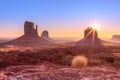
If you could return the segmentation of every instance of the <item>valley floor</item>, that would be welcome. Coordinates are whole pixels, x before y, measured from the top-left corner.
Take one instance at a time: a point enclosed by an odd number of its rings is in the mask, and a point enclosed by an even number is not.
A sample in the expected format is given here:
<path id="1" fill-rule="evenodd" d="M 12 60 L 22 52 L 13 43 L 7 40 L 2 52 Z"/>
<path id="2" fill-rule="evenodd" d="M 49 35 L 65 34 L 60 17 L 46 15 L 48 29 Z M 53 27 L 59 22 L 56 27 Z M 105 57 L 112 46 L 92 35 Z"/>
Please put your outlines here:
<path id="1" fill-rule="evenodd" d="M 34 50 L 36 51 L 31 50 L 21 51 L 15 50 L 6 52 L 2 51 L 0 53 L 0 80 L 119 80 L 120 78 L 120 47 L 113 47 L 115 46 L 108 47 L 102 46 L 100 47 L 74 47 L 60 48 L 41 50 Z M 83 55 L 87 57 L 88 59 L 88 65 L 85 67 L 78 68 L 71 66 L 71 61 L 75 55 Z"/>
<path id="2" fill-rule="evenodd" d="M 65 67 L 56 65 L 48 62 L 45 62 L 40 65 L 25 65 L 15 66 L 11 66 L 6 68 L 0 72 L 0 80 L 119 80 L 120 78 L 120 67 L 112 67 L 108 65 L 109 66 L 98 66 L 90 67 L 86 67 L 79 69 L 81 68 Z"/>

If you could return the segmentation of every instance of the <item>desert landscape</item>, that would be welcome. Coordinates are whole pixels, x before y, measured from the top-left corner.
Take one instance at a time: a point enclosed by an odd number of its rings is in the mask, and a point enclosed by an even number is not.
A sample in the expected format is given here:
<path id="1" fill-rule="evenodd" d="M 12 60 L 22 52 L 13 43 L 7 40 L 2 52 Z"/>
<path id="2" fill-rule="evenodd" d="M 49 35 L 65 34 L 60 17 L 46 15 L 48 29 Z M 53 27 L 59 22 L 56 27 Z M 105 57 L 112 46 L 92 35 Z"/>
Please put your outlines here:
<path id="1" fill-rule="evenodd" d="M 47 30 L 43 32 L 41 38 L 35 31 L 34 33 L 34 26 L 32 22 L 27 22 L 26 20 L 24 27 L 24 35 L 16 39 L 11 40 L 7 42 L 1 42 L 0 49 L 0 80 L 105 80 L 109 79 L 114 80 L 119 80 L 120 78 L 120 43 L 110 42 L 98 38 L 98 34 L 96 30 L 94 34 L 94 29 L 91 27 L 86 29 L 84 34 L 84 38 L 80 40 L 76 41 L 71 39 L 71 41 L 69 43 L 68 40 L 63 39 L 53 39 L 49 37 L 49 34 Z M 29 30 L 28 32 L 25 30 Z M 93 34 L 94 35 L 94 39 L 93 36 Z"/>
<path id="2" fill-rule="evenodd" d="M 9 0 L 1 0 L 0 3 L 0 80 L 120 80 L 120 25 L 119 21 L 120 21 L 120 0 Z"/>

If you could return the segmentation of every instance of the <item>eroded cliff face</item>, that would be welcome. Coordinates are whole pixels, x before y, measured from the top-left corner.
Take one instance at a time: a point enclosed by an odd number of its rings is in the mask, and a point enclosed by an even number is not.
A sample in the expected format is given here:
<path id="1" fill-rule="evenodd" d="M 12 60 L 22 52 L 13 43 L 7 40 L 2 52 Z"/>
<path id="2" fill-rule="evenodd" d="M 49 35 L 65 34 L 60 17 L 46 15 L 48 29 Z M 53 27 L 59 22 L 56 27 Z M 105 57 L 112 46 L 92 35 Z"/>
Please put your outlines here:
<path id="1" fill-rule="evenodd" d="M 43 46 L 54 45 L 54 43 L 46 39 L 39 37 L 37 27 L 37 25 L 35 29 L 34 24 L 35 23 L 31 22 L 25 21 L 24 26 L 24 34 L 20 37 L 11 41 L 7 42 L 6 44 L 18 46 L 30 46 L 28 47 L 37 46 Z"/>
<path id="2" fill-rule="evenodd" d="M 78 41 L 76 45 L 79 46 L 81 45 L 82 46 L 86 45 L 84 46 L 88 45 L 86 46 L 92 46 L 101 45 L 102 43 L 102 42 L 98 37 L 98 35 L 97 30 L 93 29 L 92 27 L 88 27 L 84 32 L 84 38 L 82 40 Z"/>
<path id="3" fill-rule="evenodd" d="M 31 22 L 26 21 L 24 25 L 24 35 L 27 36 L 33 37 L 38 36 L 37 25 L 36 28 L 34 28 L 34 24 L 35 23 Z"/>

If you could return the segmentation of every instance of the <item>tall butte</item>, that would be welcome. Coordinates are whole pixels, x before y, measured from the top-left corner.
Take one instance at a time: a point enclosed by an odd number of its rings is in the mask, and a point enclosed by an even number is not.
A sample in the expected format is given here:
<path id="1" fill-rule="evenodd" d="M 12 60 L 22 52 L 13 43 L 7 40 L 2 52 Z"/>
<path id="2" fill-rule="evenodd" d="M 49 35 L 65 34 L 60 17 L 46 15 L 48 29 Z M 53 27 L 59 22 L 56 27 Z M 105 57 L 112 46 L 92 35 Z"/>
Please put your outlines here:
<path id="1" fill-rule="evenodd" d="M 36 30 L 34 27 L 34 23 L 26 21 L 24 25 L 24 34 L 25 36 L 34 37 L 38 37 L 38 33 L 37 26 L 36 24 Z"/>
<path id="2" fill-rule="evenodd" d="M 93 29 L 92 27 L 88 27 L 84 32 L 84 38 L 79 41 L 78 41 L 76 45 L 79 46 L 97 46 L 100 45 L 98 46 L 102 45 L 102 41 L 99 37 L 98 39 L 98 35 L 97 30 Z"/>
<path id="3" fill-rule="evenodd" d="M 6 44 L 10 45 L 21 46 L 31 46 L 29 47 L 36 46 L 42 46 L 55 45 L 54 43 L 45 39 L 41 37 L 39 37 L 38 32 L 38 28 L 37 24 L 35 29 L 34 24 L 35 23 L 31 22 L 25 21 L 24 26 L 24 35 L 23 35 L 20 37 L 11 41 L 7 42 Z"/>

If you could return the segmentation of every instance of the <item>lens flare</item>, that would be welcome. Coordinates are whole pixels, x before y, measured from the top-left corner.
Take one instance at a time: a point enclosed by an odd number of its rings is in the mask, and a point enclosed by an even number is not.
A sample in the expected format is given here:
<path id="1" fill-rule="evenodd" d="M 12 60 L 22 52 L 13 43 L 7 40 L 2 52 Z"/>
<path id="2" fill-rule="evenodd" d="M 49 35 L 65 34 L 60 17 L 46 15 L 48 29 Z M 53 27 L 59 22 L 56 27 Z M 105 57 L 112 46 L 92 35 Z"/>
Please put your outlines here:
<path id="1" fill-rule="evenodd" d="M 97 30 L 101 29 L 99 28 L 101 27 L 97 24 L 93 24 L 91 27 Z"/>

